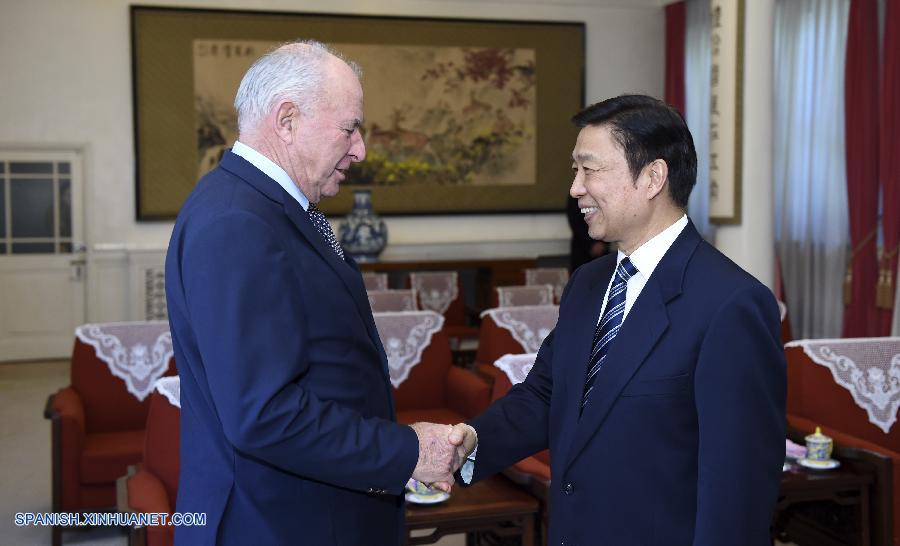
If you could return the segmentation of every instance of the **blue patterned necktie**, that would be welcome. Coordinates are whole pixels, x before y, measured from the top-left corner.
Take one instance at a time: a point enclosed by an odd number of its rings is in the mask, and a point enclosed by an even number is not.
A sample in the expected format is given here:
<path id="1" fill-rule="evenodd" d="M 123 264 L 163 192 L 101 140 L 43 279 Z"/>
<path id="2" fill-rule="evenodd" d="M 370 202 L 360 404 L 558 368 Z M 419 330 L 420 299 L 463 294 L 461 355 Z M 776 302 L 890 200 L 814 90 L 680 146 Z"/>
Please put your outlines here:
<path id="1" fill-rule="evenodd" d="M 581 403 L 582 412 L 593 389 L 596 375 L 603 365 L 610 346 L 619 331 L 623 319 L 626 301 L 627 281 L 638 271 L 627 256 L 618 265 L 612 285 L 610 289 L 606 306 L 602 319 L 598 322 L 593 339 L 591 355 Z"/>
<path id="2" fill-rule="evenodd" d="M 335 236 L 327 219 L 324 214 L 320 211 L 314 203 L 310 203 L 308 209 L 308 213 L 311 221 L 326 241 L 340 258 L 344 260 L 344 254 L 342 249 L 336 240 Z"/>

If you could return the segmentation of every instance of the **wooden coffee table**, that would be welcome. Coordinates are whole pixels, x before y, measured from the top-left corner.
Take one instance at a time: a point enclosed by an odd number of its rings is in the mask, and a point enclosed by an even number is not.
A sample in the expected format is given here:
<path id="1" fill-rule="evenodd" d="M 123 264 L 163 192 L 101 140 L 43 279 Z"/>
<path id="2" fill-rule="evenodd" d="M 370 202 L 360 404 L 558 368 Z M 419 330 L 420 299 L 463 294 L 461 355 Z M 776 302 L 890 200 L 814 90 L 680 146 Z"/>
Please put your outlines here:
<path id="1" fill-rule="evenodd" d="M 500 536 L 521 536 L 523 546 L 536 546 L 536 525 L 539 509 L 538 500 L 506 478 L 498 475 L 468 487 L 455 486 L 449 499 L 443 503 L 432 505 L 419 505 L 408 503 L 406 511 L 407 545 L 433 544 L 445 535 L 466 533 L 471 539 L 475 533 L 488 531 Z M 419 529 L 435 529 L 431 534 L 413 537 L 410 532 Z"/>

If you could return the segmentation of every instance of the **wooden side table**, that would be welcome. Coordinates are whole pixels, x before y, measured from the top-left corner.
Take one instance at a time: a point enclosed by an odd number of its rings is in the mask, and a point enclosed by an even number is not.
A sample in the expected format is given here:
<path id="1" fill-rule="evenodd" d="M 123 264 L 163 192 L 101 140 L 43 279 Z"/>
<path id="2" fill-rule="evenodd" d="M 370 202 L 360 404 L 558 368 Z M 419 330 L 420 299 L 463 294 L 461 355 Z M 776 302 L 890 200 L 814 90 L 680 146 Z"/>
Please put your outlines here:
<path id="1" fill-rule="evenodd" d="M 892 461 L 886 455 L 856 448 L 836 446 L 832 456 L 843 463 L 839 469 L 823 471 L 811 470 L 798 466 L 783 474 L 773 525 L 774 535 L 783 540 L 790 540 L 802 546 L 824 546 L 853 544 L 882 546 L 891 544 L 892 528 Z M 803 432 L 789 428 L 788 436 L 795 441 L 802 442 Z"/>
<path id="2" fill-rule="evenodd" d="M 837 529 L 824 527 L 802 513 L 792 512 L 790 508 L 801 503 L 820 501 L 830 501 L 840 506 L 852 506 L 856 508 L 857 522 L 856 521 L 857 540 L 856 544 L 865 545 L 871 544 L 870 488 L 874 480 L 872 474 L 848 461 L 841 468 L 828 471 L 809 470 L 802 467 L 797 467 L 785 472 L 782 480 L 776 512 L 775 525 L 776 529 L 782 530 L 790 539 L 802 545 L 808 544 L 812 545 L 843 544 L 847 537 Z"/>
<path id="3" fill-rule="evenodd" d="M 418 505 L 407 503 L 406 515 L 407 545 L 433 544 L 445 535 L 466 533 L 468 537 L 467 543 L 472 545 L 478 532 L 491 532 L 499 536 L 521 536 L 522 546 L 534 546 L 538 544 L 536 524 L 539 512 L 539 505 L 537 500 L 505 477 L 497 475 L 469 487 L 454 486 L 450 499 L 440 504 L 432 505 Z M 411 531 L 418 529 L 434 529 L 433 533 L 423 536 L 412 536 Z"/>

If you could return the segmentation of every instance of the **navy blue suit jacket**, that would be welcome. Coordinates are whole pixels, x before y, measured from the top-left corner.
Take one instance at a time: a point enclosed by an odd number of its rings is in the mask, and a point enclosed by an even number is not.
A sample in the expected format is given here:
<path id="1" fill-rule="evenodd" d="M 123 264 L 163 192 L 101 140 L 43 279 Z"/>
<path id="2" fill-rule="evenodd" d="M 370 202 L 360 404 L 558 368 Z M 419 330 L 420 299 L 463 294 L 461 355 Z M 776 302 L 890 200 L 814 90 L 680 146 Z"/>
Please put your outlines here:
<path id="1" fill-rule="evenodd" d="M 786 376 L 777 306 L 772 292 L 703 240 L 690 222 L 661 260 L 629 312 L 597 376 L 591 399 L 579 419 L 579 409 L 593 333 L 616 261 L 614 253 L 589 263 L 574 272 L 562 299 L 558 324 L 542 345 L 535 364 L 527 379 L 471 422 L 480 438 L 473 480 L 484 478 L 535 452 L 550 447 L 552 466 L 549 545 L 768 545 L 770 523 L 778 493 L 784 455 Z"/>
<path id="2" fill-rule="evenodd" d="M 371 313 L 361 275 L 352 260 L 344 262 L 329 247 L 304 210 L 279 185 L 242 158 L 228 151 L 218 166 L 200 181 L 180 210 L 166 258 L 166 286 L 170 322 L 181 384 L 181 466 L 177 511 L 207 513 L 206 527 L 177 527 L 175 537 L 178 544 L 294 544 L 343 545 L 400 544 L 403 533 L 403 488 L 418 459 L 418 441 L 411 428 L 396 424 L 386 358 Z"/>

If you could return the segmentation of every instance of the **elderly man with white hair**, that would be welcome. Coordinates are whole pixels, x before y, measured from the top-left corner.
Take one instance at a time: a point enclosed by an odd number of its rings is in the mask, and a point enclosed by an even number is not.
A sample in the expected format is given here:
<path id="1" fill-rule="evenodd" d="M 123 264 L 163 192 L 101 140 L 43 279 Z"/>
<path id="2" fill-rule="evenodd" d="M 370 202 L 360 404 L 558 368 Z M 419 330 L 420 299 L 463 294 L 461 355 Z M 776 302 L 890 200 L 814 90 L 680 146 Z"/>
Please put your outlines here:
<path id="1" fill-rule="evenodd" d="M 201 179 L 183 206 L 171 237 L 166 263 L 166 285 L 171 327 L 181 383 L 181 472 L 176 510 L 207 514 L 205 527 L 177 527 L 176 544 L 251 544 L 380 545 L 399 544 L 403 539 L 403 487 L 410 476 L 449 489 L 458 458 L 448 439 L 449 427 L 421 423 L 408 427 L 396 423 L 385 354 L 372 317 L 359 268 L 341 249 L 317 203 L 336 194 L 352 163 L 364 160 L 365 148 L 360 131 L 364 99 L 357 67 L 318 42 L 291 42 L 257 59 L 242 79 L 235 101 L 239 123 L 239 139 L 215 169 Z"/>

